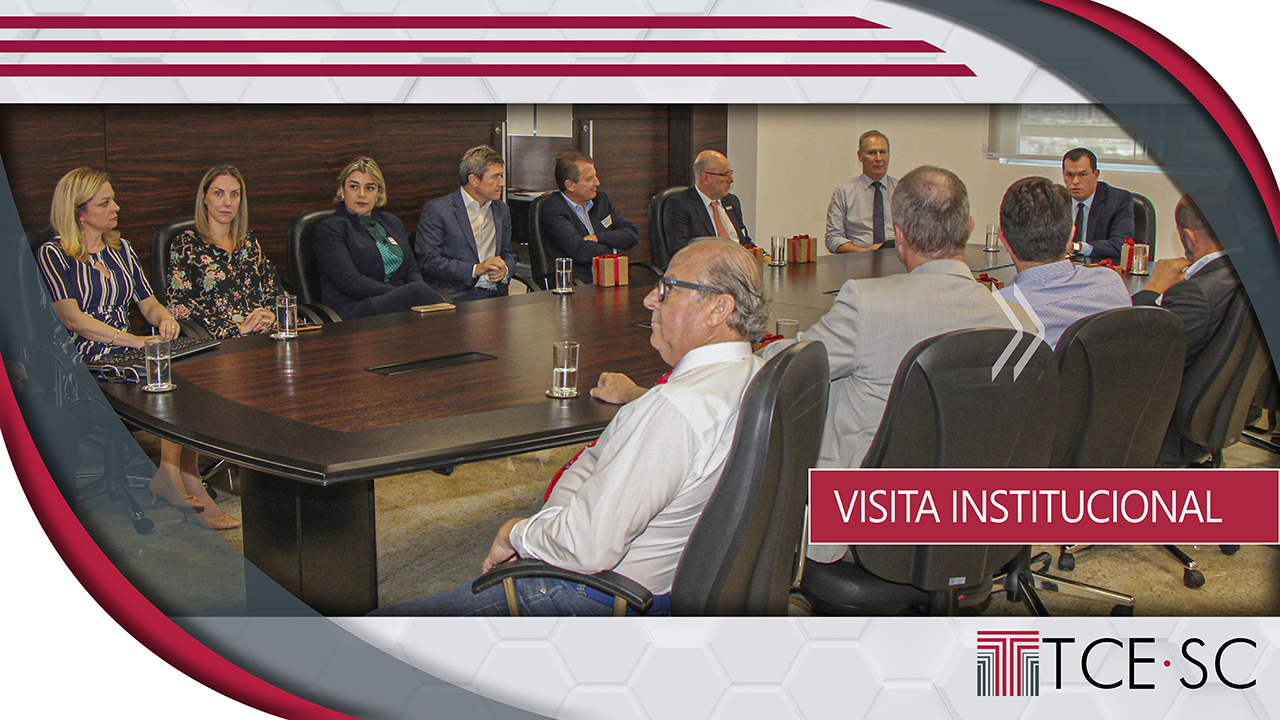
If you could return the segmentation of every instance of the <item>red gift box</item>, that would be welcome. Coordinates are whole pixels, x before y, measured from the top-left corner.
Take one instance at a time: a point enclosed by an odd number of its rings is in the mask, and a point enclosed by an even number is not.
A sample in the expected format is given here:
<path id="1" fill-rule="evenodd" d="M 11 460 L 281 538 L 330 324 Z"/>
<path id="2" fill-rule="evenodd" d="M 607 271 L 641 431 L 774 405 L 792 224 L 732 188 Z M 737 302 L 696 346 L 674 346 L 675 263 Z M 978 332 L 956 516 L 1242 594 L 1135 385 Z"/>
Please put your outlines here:
<path id="1" fill-rule="evenodd" d="M 596 256 L 593 260 L 593 281 L 595 285 L 603 287 L 624 286 L 629 284 L 628 261 L 627 257 L 615 254 Z"/>
<path id="2" fill-rule="evenodd" d="M 982 273 L 976 280 L 993 292 L 1004 287 L 1004 283 L 992 277 L 985 273 Z"/>
<path id="3" fill-rule="evenodd" d="M 1124 244 L 1120 248 L 1120 261 L 1117 266 L 1124 271 L 1132 271 L 1134 249 L 1136 245 L 1135 241 L 1131 238 L 1125 238 Z"/>
<path id="4" fill-rule="evenodd" d="M 807 235 L 801 235 L 790 238 L 789 243 L 789 261 L 797 263 L 809 263 L 816 262 L 817 256 L 817 250 L 816 239 Z"/>

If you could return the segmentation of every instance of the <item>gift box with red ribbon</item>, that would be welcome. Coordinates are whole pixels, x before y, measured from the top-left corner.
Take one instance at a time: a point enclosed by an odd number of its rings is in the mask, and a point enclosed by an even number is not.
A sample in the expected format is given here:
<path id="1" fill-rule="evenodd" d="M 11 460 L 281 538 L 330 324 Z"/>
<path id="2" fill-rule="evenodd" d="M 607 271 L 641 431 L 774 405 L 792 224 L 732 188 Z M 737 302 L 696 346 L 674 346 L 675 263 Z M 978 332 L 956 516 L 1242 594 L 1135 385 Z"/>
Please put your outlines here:
<path id="1" fill-rule="evenodd" d="M 753 246 L 751 247 L 746 247 L 747 250 L 752 253 L 757 262 L 758 265 L 763 266 L 768 257 L 767 253 L 764 249 L 757 246 Z"/>
<path id="2" fill-rule="evenodd" d="M 817 250 L 816 239 L 807 235 L 800 235 L 789 238 L 789 261 L 797 263 L 809 263 L 816 262 L 817 256 Z"/>
<path id="3" fill-rule="evenodd" d="M 1125 238 L 1124 243 L 1120 248 L 1120 256 L 1118 266 L 1122 271 L 1132 271 L 1133 267 L 1133 257 L 1136 244 L 1132 238 Z"/>
<path id="4" fill-rule="evenodd" d="M 993 292 L 1004 287 L 1004 283 L 992 277 L 985 273 L 983 273 L 976 279 Z"/>
<path id="5" fill-rule="evenodd" d="M 593 281 L 595 285 L 603 287 L 624 286 L 629 284 L 628 261 L 627 257 L 616 254 L 596 256 L 593 260 Z"/>
<path id="6" fill-rule="evenodd" d="M 1105 259 L 1093 265 L 1088 265 L 1088 267 L 1104 267 L 1115 271 L 1115 272 L 1123 274 L 1123 270 L 1117 266 L 1109 259 Z"/>

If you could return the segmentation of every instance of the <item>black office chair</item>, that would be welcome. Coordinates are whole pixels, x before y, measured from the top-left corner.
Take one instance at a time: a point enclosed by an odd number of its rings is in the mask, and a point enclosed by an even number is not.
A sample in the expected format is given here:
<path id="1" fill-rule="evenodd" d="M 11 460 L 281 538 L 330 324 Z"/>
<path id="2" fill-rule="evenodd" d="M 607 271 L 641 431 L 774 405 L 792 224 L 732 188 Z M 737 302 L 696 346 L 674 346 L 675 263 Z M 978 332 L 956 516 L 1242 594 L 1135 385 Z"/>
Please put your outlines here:
<path id="1" fill-rule="evenodd" d="M 1137 193 L 1132 193 L 1135 227 L 1135 242 L 1147 244 L 1149 249 L 1148 256 L 1154 263 L 1156 249 L 1157 229 L 1157 214 L 1155 208 L 1149 198 Z"/>
<path id="2" fill-rule="evenodd" d="M 1183 375 L 1182 387 L 1174 413 L 1172 427 L 1187 440 L 1209 451 L 1208 459 L 1199 465 L 1222 467 L 1222 450 L 1240 439 L 1251 402 L 1270 361 L 1265 341 L 1247 294 L 1242 286 L 1236 292 L 1217 333 Z M 1166 545 L 1166 549 L 1180 561 L 1184 568 L 1184 584 L 1191 588 L 1201 587 L 1205 580 L 1194 559 L 1176 546 Z M 1219 545 L 1223 553 L 1230 555 L 1239 550 L 1238 545 Z"/>
<path id="3" fill-rule="evenodd" d="M 153 233 L 151 244 L 151 279 L 152 291 L 161 302 L 169 305 L 170 248 L 174 240 L 185 231 L 195 229 L 194 217 L 188 216 L 172 219 L 161 226 Z M 206 328 L 191 320 L 179 319 L 178 322 L 184 336 L 206 339 L 212 338 Z"/>
<path id="4" fill-rule="evenodd" d="M 950 332 L 925 340 L 911 349 L 900 362 L 879 428 L 861 466 L 871 468 L 949 467 L 954 468 L 1045 468 L 1050 462 L 1059 392 L 1057 367 L 1050 347 L 1029 334 L 1009 329 L 973 329 Z M 851 546 L 851 558 L 828 564 L 807 562 L 799 589 L 814 611 L 826 614 L 898 613 L 907 610 L 943 615 L 983 606 L 999 582 L 1011 601 L 1025 602 L 1037 615 L 1046 613 L 1036 589 L 1053 589 L 1048 580 L 1038 583 L 1029 567 L 1029 546 L 879 546 Z M 1018 348 L 993 380 L 991 372 L 1015 333 L 1021 335 Z M 1014 365 L 1030 342 L 1038 343 L 1026 365 L 1015 379 Z"/>
<path id="5" fill-rule="evenodd" d="M 1179 317 L 1158 307 L 1126 307 L 1103 312 L 1077 321 L 1063 333 L 1056 350 L 1060 379 L 1059 426 L 1052 459 L 1052 467 L 1093 468 L 1154 468 L 1178 398 L 1185 355 L 1185 334 Z M 1075 554 L 1090 544 L 1062 545 L 1058 561 L 1058 569 L 1069 572 L 1075 568 Z M 1099 599 L 1114 601 L 1121 594 L 1109 591 Z"/>
<path id="6" fill-rule="evenodd" d="M 298 310 L 313 323 L 341 322 L 341 318 L 333 310 L 322 303 L 318 270 L 315 263 L 312 239 L 315 228 L 335 212 L 335 205 L 305 211 L 295 218 L 288 231 L 288 267 L 290 292 L 298 298 Z"/>
<path id="7" fill-rule="evenodd" d="M 533 283 L 543 289 L 550 289 L 555 286 L 553 258 L 548 254 L 541 232 L 541 217 L 543 205 L 558 193 L 550 192 L 541 195 L 534 199 L 530 206 L 529 219 L 529 257 Z"/>
<path id="8" fill-rule="evenodd" d="M 804 342 L 785 349 L 765 365 L 749 385 L 739 412 L 734 441 L 721 478 L 686 545 L 675 574 L 671 599 L 672 615 L 786 615 L 803 530 L 808 471 L 816 463 L 825 419 L 828 389 L 828 363 L 825 348 L 818 342 Z M 639 612 L 647 612 L 653 599 L 646 588 L 609 570 L 586 577 L 534 561 L 523 560 L 501 567 L 475 581 L 473 591 L 477 592 L 519 577 L 557 577 L 582 583 L 615 596 L 615 614 L 624 614 L 628 605 Z"/>
<path id="9" fill-rule="evenodd" d="M 655 195 L 650 201 L 648 214 L 649 218 L 650 252 L 652 264 L 663 271 L 668 267 L 672 255 L 665 236 L 663 221 L 667 201 L 673 196 L 686 190 L 688 186 L 676 186 L 666 188 Z"/>

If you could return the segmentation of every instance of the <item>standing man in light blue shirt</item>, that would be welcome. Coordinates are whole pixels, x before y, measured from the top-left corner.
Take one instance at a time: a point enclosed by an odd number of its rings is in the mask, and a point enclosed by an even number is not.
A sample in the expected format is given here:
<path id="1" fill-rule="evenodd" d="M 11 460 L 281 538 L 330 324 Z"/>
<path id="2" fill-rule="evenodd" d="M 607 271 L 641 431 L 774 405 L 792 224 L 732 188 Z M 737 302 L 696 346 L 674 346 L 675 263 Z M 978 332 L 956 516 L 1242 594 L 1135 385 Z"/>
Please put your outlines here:
<path id="1" fill-rule="evenodd" d="M 828 210 L 825 240 L 828 250 L 833 253 L 866 251 L 894 246 L 891 213 L 891 200 L 898 181 L 887 174 L 889 165 L 890 149 L 888 137 L 877 130 L 869 130 L 860 137 L 857 155 L 863 170 L 863 174 L 838 187 L 834 192 Z"/>
<path id="2" fill-rule="evenodd" d="M 1119 274 L 1109 268 L 1076 266 L 1066 257 L 1074 232 L 1071 214 L 1071 196 L 1066 188 L 1041 177 L 1027 177 L 1016 182 L 1005 192 L 1000 209 L 1000 236 L 1014 260 L 1019 272 L 1009 285 L 998 291 L 1005 299 L 1026 309 L 1037 326 L 1042 327 L 1045 341 L 1055 347 L 1064 330 L 1080 318 L 1110 309 L 1129 306 L 1130 302 L 1125 286 Z"/>

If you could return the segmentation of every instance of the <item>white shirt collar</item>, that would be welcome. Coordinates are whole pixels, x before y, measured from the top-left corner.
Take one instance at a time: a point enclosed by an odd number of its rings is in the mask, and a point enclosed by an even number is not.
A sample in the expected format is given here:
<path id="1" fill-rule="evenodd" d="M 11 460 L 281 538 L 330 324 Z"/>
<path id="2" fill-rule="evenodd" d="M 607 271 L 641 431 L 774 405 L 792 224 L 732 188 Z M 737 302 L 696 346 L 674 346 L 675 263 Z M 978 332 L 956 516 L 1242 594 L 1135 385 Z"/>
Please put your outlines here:
<path id="1" fill-rule="evenodd" d="M 743 340 L 736 342 L 723 342 L 700 346 L 689 351 L 677 364 L 671 372 L 670 379 L 676 379 L 698 368 L 713 364 L 728 362 L 744 359 L 751 355 L 751 345 Z"/>
<path id="2" fill-rule="evenodd" d="M 465 189 L 460 187 L 459 191 L 464 202 L 465 207 L 470 211 L 477 211 L 486 209 L 491 201 L 486 201 L 482 203 L 472 197 Z"/>
<path id="3" fill-rule="evenodd" d="M 1206 265 L 1214 260 L 1227 254 L 1226 250 L 1222 250 L 1207 254 L 1189 266 L 1184 272 L 1184 279 L 1191 278 L 1202 269 Z"/>

